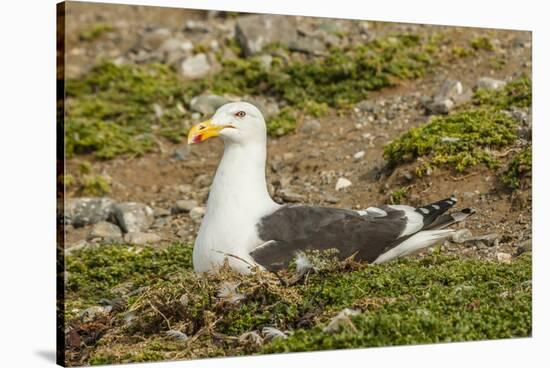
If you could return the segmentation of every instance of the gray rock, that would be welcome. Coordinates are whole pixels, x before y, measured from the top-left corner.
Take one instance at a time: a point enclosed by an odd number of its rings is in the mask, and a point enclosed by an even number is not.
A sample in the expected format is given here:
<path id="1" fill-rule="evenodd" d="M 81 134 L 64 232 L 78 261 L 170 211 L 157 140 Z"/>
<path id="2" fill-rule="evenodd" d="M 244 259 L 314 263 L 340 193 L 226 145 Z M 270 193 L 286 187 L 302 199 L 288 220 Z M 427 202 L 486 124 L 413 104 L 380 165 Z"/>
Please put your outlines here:
<path id="1" fill-rule="evenodd" d="M 476 197 L 477 194 L 474 192 L 470 192 L 468 191 L 463 193 L 463 198 L 466 199 L 471 199 L 475 197 Z"/>
<path id="2" fill-rule="evenodd" d="M 320 24 L 319 23 L 318 29 L 324 32 L 332 34 L 340 34 L 346 32 L 347 32 L 347 27 L 345 27 L 342 23 L 338 22 L 331 21 L 327 21 Z"/>
<path id="3" fill-rule="evenodd" d="M 279 190 L 279 194 L 284 201 L 291 202 L 301 202 L 306 200 L 306 196 L 299 194 L 288 188 L 284 188 Z"/>
<path id="4" fill-rule="evenodd" d="M 209 73 L 211 69 L 211 65 L 206 54 L 202 53 L 198 54 L 190 57 L 183 60 L 181 64 L 181 73 L 184 78 L 191 79 L 196 79 L 201 78 L 205 76 Z"/>
<path id="5" fill-rule="evenodd" d="M 505 86 L 507 82 L 500 80 L 495 79 L 488 77 L 483 77 L 477 80 L 477 88 L 482 89 L 496 90 L 501 88 Z"/>
<path id="6" fill-rule="evenodd" d="M 112 308 L 112 306 L 93 306 L 86 309 L 80 314 L 80 318 L 82 322 L 90 322 L 92 321 L 99 316 L 104 315 L 105 315 L 111 312 Z"/>
<path id="7" fill-rule="evenodd" d="M 321 125 L 319 121 L 317 120 L 311 119 L 313 120 L 308 120 L 303 123 L 300 129 L 301 132 L 305 134 L 313 134 L 319 132 L 321 129 Z"/>
<path id="8" fill-rule="evenodd" d="M 185 45 L 184 41 L 181 40 L 176 38 L 171 38 L 166 40 L 160 45 L 159 50 L 161 52 L 167 53 L 171 53 L 180 51 L 182 52 L 186 51 L 185 49 Z"/>
<path id="9" fill-rule="evenodd" d="M 425 108 L 432 114 L 448 114 L 453 108 L 462 104 L 471 98 L 472 92 L 469 90 L 465 91 L 461 82 L 454 80 L 446 80 L 442 85 L 432 100 L 424 101 Z"/>
<path id="10" fill-rule="evenodd" d="M 271 55 L 268 54 L 258 55 L 258 60 L 264 69 L 268 70 L 271 69 L 273 58 Z"/>
<path id="11" fill-rule="evenodd" d="M 144 33 L 141 39 L 141 46 L 146 49 L 150 50 L 156 50 L 160 48 L 164 41 L 171 37 L 171 33 L 168 29 L 164 28 L 159 28 L 154 30 Z"/>
<path id="12" fill-rule="evenodd" d="M 198 202 L 195 200 L 179 200 L 175 202 L 175 206 L 171 209 L 173 214 L 184 213 L 189 213 L 193 208 L 198 207 Z"/>
<path id="13" fill-rule="evenodd" d="M 276 15 L 259 15 L 250 15 L 239 17 L 236 23 L 236 38 L 244 52 L 245 56 L 249 56 L 261 52 L 266 45 L 277 43 L 287 46 L 297 38 L 297 31 L 295 23 L 295 18 L 286 16 Z"/>
<path id="14" fill-rule="evenodd" d="M 157 218 L 162 217 L 166 217 L 171 215 L 171 211 L 165 208 L 154 208 L 154 217 Z"/>
<path id="15" fill-rule="evenodd" d="M 231 101 L 221 96 L 215 95 L 202 95 L 193 98 L 190 103 L 190 109 L 193 111 L 198 112 L 204 115 L 211 115 L 221 106 Z"/>
<path id="16" fill-rule="evenodd" d="M 277 115 L 280 111 L 279 107 L 276 101 L 263 98 L 259 97 L 251 97 L 243 100 L 250 103 L 257 107 L 262 113 L 265 117 L 269 117 Z"/>
<path id="17" fill-rule="evenodd" d="M 133 202 L 118 203 L 114 207 L 114 215 L 119 225 L 125 233 L 136 232 L 141 232 L 146 230 L 154 223 L 154 211 L 148 206 L 144 204 Z"/>
<path id="18" fill-rule="evenodd" d="M 200 220 L 204 216 L 206 212 L 206 208 L 202 207 L 196 207 L 192 209 L 189 214 L 192 219 L 196 221 Z"/>
<path id="19" fill-rule="evenodd" d="M 475 240 L 482 243 L 487 246 L 491 247 L 492 246 L 497 246 L 499 242 L 499 235 L 495 233 L 492 233 L 476 237 L 470 240 Z"/>
<path id="20" fill-rule="evenodd" d="M 99 239 L 107 243 L 114 243 L 122 241 L 122 232 L 120 228 L 116 225 L 106 221 L 101 221 L 94 225 L 94 226 L 90 232 L 87 237 L 88 240 Z"/>
<path id="21" fill-rule="evenodd" d="M 75 243 L 71 244 L 66 244 L 65 247 L 64 252 L 66 256 L 70 255 L 74 252 L 89 248 L 93 245 L 92 244 L 83 239 Z"/>
<path id="22" fill-rule="evenodd" d="M 364 158 L 365 154 L 365 151 L 361 150 L 363 151 L 359 151 L 354 154 L 353 157 L 355 161 L 359 161 Z"/>
<path id="23" fill-rule="evenodd" d="M 502 252 L 497 252 L 496 255 L 497 261 L 503 263 L 510 263 L 512 259 L 512 255 L 508 253 Z"/>
<path id="24" fill-rule="evenodd" d="M 112 199 L 104 197 L 102 198 L 71 198 L 67 200 L 65 207 L 64 219 L 66 224 L 72 225 L 76 227 L 98 223 L 96 222 L 107 220 L 113 213 L 113 207 L 115 203 Z"/>
<path id="25" fill-rule="evenodd" d="M 192 20 L 188 20 L 185 25 L 185 30 L 191 32 L 204 33 L 208 33 L 210 29 L 209 28 L 205 23 L 198 21 Z"/>
<path id="26" fill-rule="evenodd" d="M 135 232 L 131 232 L 127 234 L 124 237 L 125 242 L 130 243 L 128 244 L 143 245 L 157 243 L 162 239 L 159 235 L 153 233 Z"/>
<path id="27" fill-rule="evenodd" d="M 529 239 L 524 241 L 518 246 L 517 253 L 518 255 L 527 252 L 531 252 L 532 250 L 532 239 Z"/>
<path id="28" fill-rule="evenodd" d="M 172 154 L 171 158 L 177 161 L 183 161 L 187 159 L 189 155 L 189 148 L 186 144 L 185 146 L 176 147 L 172 153 Z"/>
<path id="29" fill-rule="evenodd" d="M 320 40 L 316 38 L 312 37 L 300 37 L 295 40 L 291 41 L 288 46 L 291 51 L 301 52 L 314 55 L 318 55 L 323 54 L 326 50 L 324 43 Z"/>
<path id="30" fill-rule="evenodd" d="M 448 114 L 453 108 L 455 104 L 454 103 L 451 99 L 446 99 L 442 100 L 436 100 L 430 103 L 428 107 L 428 109 L 431 113 L 436 114 Z"/>
<path id="31" fill-rule="evenodd" d="M 532 122 L 531 110 L 527 108 L 519 108 L 513 107 L 509 110 L 505 111 L 506 115 L 507 114 L 514 119 L 522 124 L 526 125 L 531 126 Z"/>
<path id="32" fill-rule="evenodd" d="M 339 202 L 339 199 L 336 197 L 329 194 L 326 195 L 321 198 L 325 201 L 325 202 L 333 204 L 335 204 Z"/>
<path id="33" fill-rule="evenodd" d="M 335 190 L 338 191 L 342 189 L 344 189 L 351 186 L 352 184 L 353 183 L 349 180 L 343 177 L 339 177 L 335 186 Z"/>
<path id="34" fill-rule="evenodd" d="M 472 237 L 472 234 L 470 230 L 466 229 L 460 229 L 455 232 L 452 236 L 452 241 L 455 243 L 461 244 L 466 242 L 466 241 Z"/>

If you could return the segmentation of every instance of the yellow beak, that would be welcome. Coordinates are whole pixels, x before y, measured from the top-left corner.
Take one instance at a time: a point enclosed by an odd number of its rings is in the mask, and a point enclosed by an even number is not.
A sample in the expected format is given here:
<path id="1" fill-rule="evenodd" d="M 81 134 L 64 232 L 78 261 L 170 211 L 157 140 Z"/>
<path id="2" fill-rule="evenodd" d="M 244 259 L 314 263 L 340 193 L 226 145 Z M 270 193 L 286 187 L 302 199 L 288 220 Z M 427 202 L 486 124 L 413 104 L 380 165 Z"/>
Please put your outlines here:
<path id="1" fill-rule="evenodd" d="M 200 143 L 212 137 L 216 137 L 220 135 L 220 131 L 225 128 L 229 127 L 234 128 L 232 125 L 213 125 L 211 119 L 203 122 L 192 127 L 188 134 L 188 144 L 195 144 Z"/>

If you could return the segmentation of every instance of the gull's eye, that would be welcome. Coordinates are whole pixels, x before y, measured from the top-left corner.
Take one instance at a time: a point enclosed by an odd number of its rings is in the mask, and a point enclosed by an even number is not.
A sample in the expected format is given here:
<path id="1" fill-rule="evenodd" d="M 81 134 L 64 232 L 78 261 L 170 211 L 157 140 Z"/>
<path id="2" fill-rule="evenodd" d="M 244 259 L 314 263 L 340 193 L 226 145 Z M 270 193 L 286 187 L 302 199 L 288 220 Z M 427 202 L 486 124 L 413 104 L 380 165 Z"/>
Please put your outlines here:
<path id="1" fill-rule="evenodd" d="M 245 116 L 247 114 L 243 111 L 239 111 L 235 113 L 235 116 L 241 118 Z"/>

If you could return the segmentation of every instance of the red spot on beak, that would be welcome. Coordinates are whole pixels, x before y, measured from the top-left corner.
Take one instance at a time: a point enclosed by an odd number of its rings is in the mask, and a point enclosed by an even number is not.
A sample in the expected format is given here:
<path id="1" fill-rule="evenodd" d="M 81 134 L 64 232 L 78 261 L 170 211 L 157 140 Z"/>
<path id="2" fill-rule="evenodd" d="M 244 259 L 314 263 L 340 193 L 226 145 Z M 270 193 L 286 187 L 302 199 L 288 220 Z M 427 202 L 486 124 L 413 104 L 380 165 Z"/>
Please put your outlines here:
<path id="1" fill-rule="evenodd" d="M 202 134 L 199 134 L 194 137 L 193 138 L 193 143 L 200 143 L 202 140 Z"/>

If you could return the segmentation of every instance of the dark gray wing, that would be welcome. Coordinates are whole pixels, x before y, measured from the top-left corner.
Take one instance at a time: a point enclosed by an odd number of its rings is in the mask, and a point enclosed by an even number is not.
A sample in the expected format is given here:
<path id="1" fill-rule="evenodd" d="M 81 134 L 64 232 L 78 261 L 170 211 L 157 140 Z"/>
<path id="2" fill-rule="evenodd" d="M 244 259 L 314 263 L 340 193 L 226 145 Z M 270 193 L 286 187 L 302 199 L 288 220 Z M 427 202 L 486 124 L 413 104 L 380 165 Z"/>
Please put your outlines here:
<path id="1" fill-rule="evenodd" d="M 375 216 L 367 214 L 360 214 L 355 211 L 343 209 L 295 205 L 282 207 L 273 213 L 262 218 L 257 229 L 260 238 L 267 243 L 253 250 L 250 254 L 255 261 L 269 270 L 276 271 L 287 266 L 299 251 L 312 250 L 325 250 L 333 248 L 339 250 L 338 257 L 344 259 L 356 253 L 355 260 L 373 261 L 396 241 L 403 232 L 408 222 L 404 211 L 385 207 L 386 216 Z"/>
<path id="2" fill-rule="evenodd" d="M 296 205 L 284 206 L 273 213 L 262 218 L 257 227 L 259 236 L 265 243 L 249 253 L 255 261 L 269 270 L 275 271 L 287 266 L 298 252 L 309 250 L 325 250 L 334 248 L 339 251 L 338 255 L 342 260 L 356 253 L 355 259 L 371 262 L 385 252 L 396 246 L 419 231 L 433 229 L 440 229 L 462 220 L 475 212 L 470 209 L 465 209 L 460 212 L 444 215 L 457 201 L 453 195 L 442 200 L 417 208 L 406 206 L 382 206 L 374 211 L 355 211 L 343 209 Z M 421 214 L 420 223 L 415 223 L 413 217 L 417 217 Z M 377 214 L 377 210 L 385 214 Z M 408 223 L 411 227 L 407 228 Z"/>

